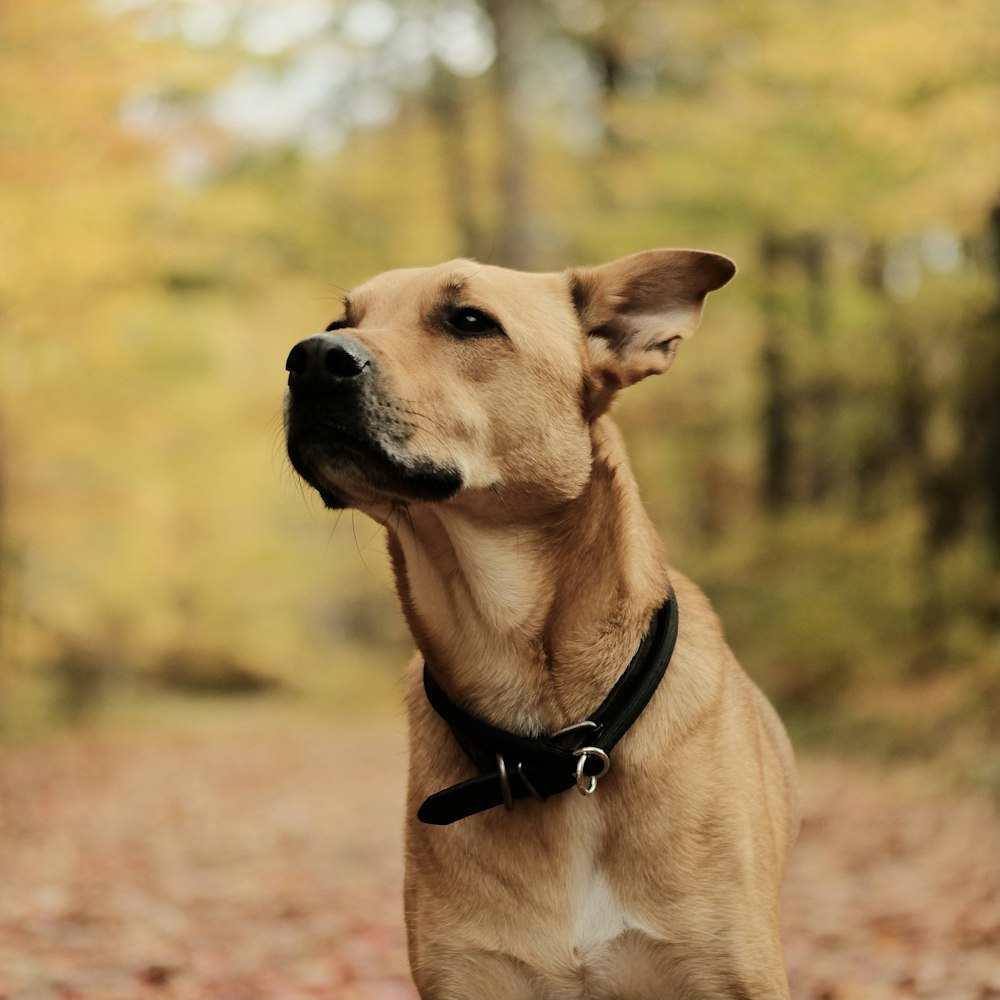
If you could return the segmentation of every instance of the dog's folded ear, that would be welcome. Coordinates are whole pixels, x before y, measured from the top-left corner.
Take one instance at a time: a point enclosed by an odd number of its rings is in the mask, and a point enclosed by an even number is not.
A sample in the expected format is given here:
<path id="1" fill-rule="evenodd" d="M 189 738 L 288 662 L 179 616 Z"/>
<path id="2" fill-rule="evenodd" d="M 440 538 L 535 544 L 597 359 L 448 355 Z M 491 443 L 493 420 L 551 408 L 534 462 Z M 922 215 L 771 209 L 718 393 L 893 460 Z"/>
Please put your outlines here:
<path id="1" fill-rule="evenodd" d="M 666 249 L 642 252 L 596 267 L 571 269 L 568 276 L 573 302 L 587 340 L 592 362 L 586 404 L 591 419 L 605 411 L 617 391 L 650 375 L 664 372 L 669 367 L 680 339 L 690 336 L 699 324 L 705 294 L 725 285 L 735 273 L 736 267 L 726 256 L 694 250 Z"/>

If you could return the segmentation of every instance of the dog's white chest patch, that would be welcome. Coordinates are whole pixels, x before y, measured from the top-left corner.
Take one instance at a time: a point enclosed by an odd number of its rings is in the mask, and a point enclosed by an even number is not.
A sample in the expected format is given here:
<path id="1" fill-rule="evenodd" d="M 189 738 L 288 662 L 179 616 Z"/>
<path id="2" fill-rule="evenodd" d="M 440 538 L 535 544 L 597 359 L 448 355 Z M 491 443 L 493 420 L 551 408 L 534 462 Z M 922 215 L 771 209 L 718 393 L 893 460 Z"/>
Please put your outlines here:
<path id="1" fill-rule="evenodd" d="M 616 897 L 604 873 L 588 866 L 589 870 L 580 873 L 573 889 L 573 904 L 574 920 L 572 945 L 576 954 L 585 954 L 593 951 L 601 945 L 616 939 L 633 924 L 629 916 Z"/>
<path id="2" fill-rule="evenodd" d="M 568 901 L 573 918 L 571 928 L 571 946 L 578 957 L 592 956 L 604 946 L 617 939 L 628 930 L 639 930 L 645 933 L 651 933 L 646 924 L 629 909 L 616 894 L 601 864 L 602 822 L 599 810 L 592 808 L 593 802 L 589 801 L 574 803 L 579 807 L 573 823 L 576 839 L 574 855 L 577 860 L 568 887 Z"/>

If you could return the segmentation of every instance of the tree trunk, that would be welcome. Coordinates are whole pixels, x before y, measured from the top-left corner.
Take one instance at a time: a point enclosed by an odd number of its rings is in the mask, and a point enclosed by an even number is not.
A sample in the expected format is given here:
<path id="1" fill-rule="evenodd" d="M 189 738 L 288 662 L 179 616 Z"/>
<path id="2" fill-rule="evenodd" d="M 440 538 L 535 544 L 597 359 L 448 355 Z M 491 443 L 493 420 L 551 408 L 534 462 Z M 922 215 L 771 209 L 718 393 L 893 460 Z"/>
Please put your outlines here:
<path id="1" fill-rule="evenodd" d="M 2 690 L 5 670 L 7 647 L 8 602 L 10 565 L 8 549 L 6 506 L 7 500 L 7 482 L 5 458 L 7 451 L 4 443 L 3 424 L 0 421 L 0 690 Z"/>
<path id="2" fill-rule="evenodd" d="M 531 186 L 531 145 L 529 133 L 529 99 L 526 77 L 526 58 L 531 40 L 530 30 L 533 7 L 531 0 L 487 0 L 486 10 L 493 23 L 497 50 L 493 78 L 500 126 L 498 172 L 499 215 L 495 245 L 490 260 L 502 266 L 530 270 L 535 262 Z"/>
<path id="3" fill-rule="evenodd" d="M 985 420 L 982 429 L 983 452 L 982 471 L 982 482 L 990 514 L 990 523 L 996 551 L 1000 556 L 1000 406 L 998 402 L 1000 398 L 1000 201 L 991 210 L 990 219 L 994 272 L 997 283 L 997 301 L 991 316 L 987 320 L 987 343 L 993 348 L 986 362 L 984 381 Z"/>
<path id="4" fill-rule="evenodd" d="M 836 484 L 838 477 L 838 450 L 834 431 L 835 423 L 833 418 L 840 394 L 839 386 L 829 363 L 823 363 L 821 372 L 813 378 L 810 387 L 810 416 L 811 430 L 809 448 L 809 500 L 818 503 L 827 498 Z M 814 349 L 826 359 L 829 352 L 831 321 L 831 301 L 828 270 L 828 254 L 825 238 L 819 233 L 808 233 L 796 241 L 798 251 L 795 256 L 805 274 L 807 283 L 807 320 L 810 332 L 818 343 Z"/>
<path id="5" fill-rule="evenodd" d="M 762 304 L 765 332 L 761 363 L 764 385 L 764 402 L 762 416 L 764 444 L 764 462 L 762 493 L 765 506 L 771 513 L 779 513 L 787 507 L 792 495 L 792 469 L 793 447 L 791 426 L 792 405 L 785 329 L 779 303 L 779 265 L 784 245 L 776 234 L 764 234 L 759 247 L 765 286 Z"/>
<path id="6" fill-rule="evenodd" d="M 430 89 L 429 106 L 437 122 L 441 137 L 443 170 L 447 180 L 447 195 L 458 239 L 458 255 L 468 257 L 479 257 L 489 252 L 489 245 L 485 247 L 477 210 L 482 200 L 482 186 L 476 183 L 470 151 L 470 141 L 466 108 L 461 82 L 445 68 L 437 67 Z"/>

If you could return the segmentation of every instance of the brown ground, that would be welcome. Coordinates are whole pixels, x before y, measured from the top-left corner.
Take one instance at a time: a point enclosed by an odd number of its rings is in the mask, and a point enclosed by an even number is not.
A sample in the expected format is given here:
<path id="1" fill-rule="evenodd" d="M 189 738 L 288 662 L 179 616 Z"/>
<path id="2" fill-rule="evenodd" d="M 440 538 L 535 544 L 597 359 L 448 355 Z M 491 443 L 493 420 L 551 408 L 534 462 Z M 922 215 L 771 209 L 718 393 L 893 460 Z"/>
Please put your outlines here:
<path id="1" fill-rule="evenodd" d="M 82 733 L 44 746 L 0 750 L 0 1000 L 301 1000 L 415 1000 L 407 975 L 400 901 L 400 826 L 404 752 L 398 726 L 362 722 L 350 728 L 251 711 L 242 721 L 141 732 Z M 918 997 L 953 1000 L 1000 999 L 1000 821 L 986 798 L 937 793 L 916 774 L 866 773 L 856 765 L 806 760 L 801 765 L 806 817 L 788 878 L 785 911 L 788 968 L 795 1000 L 878 1000 Z"/>

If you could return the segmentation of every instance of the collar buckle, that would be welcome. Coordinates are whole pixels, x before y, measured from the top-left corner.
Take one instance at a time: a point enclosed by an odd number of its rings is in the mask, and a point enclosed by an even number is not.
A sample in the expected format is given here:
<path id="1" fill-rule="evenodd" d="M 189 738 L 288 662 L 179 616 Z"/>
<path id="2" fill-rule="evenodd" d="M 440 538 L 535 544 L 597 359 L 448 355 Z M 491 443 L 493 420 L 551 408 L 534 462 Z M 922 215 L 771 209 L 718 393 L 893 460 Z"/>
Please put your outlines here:
<path id="1" fill-rule="evenodd" d="M 553 740 L 561 737 L 581 729 L 596 730 L 600 728 L 599 724 L 588 719 L 578 723 L 572 724 L 547 735 L 546 739 Z"/>

